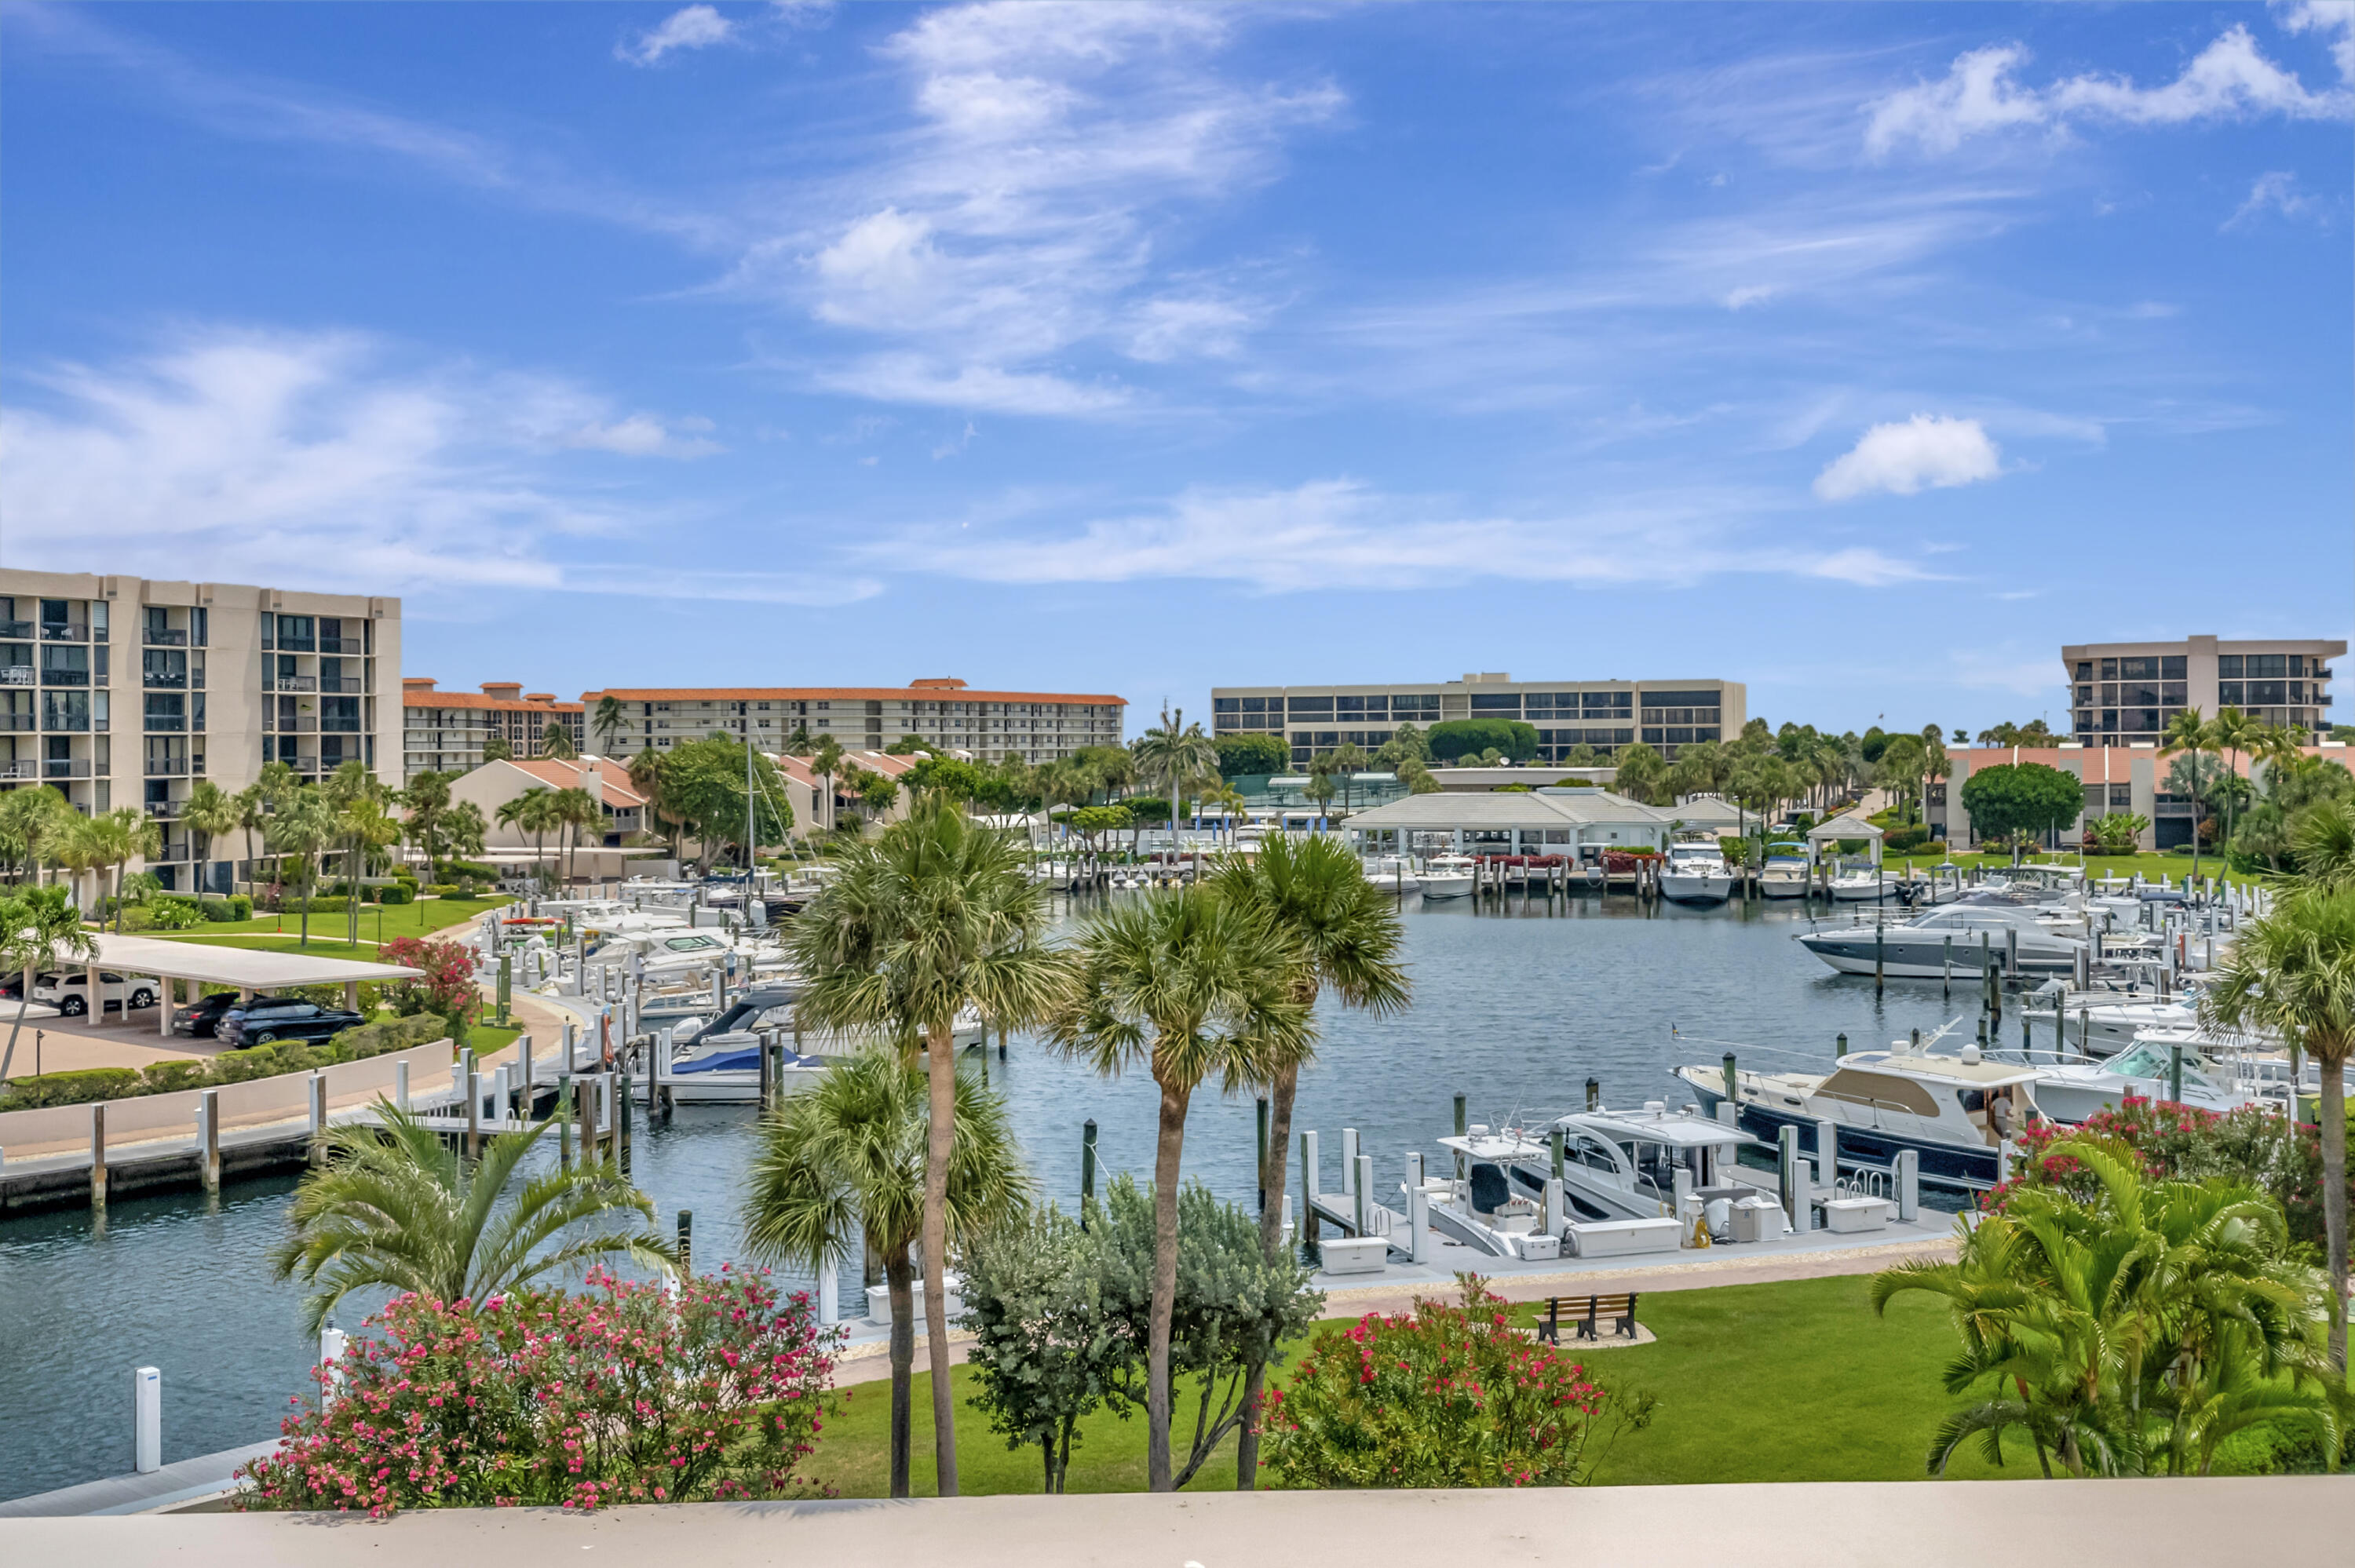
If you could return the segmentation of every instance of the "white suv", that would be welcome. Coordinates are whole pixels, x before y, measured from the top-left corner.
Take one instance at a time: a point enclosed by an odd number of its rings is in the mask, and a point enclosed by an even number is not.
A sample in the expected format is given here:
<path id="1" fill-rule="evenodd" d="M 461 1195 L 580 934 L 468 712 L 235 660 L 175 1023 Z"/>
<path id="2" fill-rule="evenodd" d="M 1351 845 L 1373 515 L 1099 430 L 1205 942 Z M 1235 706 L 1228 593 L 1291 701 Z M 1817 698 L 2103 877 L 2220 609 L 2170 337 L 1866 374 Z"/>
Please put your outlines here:
<path id="1" fill-rule="evenodd" d="M 87 970 L 76 969 L 61 975 L 57 973 L 41 974 L 36 981 L 32 1001 L 55 1007 L 63 1017 L 84 1016 L 89 1011 Z M 125 977 L 113 971 L 101 971 L 101 984 L 107 1011 L 119 1011 L 123 1007 L 125 988 L 129 987 L 129 1006 L 135 1011 L 155 1005 L 157 997 L 151 981 L 143 979 L 126 981 Z"/>

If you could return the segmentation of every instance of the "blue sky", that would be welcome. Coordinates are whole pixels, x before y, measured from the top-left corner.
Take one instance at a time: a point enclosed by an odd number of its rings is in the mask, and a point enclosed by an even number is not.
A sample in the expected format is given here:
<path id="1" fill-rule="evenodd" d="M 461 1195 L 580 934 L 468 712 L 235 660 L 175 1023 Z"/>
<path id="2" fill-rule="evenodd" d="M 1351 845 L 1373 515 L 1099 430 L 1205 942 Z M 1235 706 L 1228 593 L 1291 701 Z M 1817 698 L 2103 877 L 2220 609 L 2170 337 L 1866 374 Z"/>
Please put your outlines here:
<path id="1" fill-rule="evenodd" d="M 402 594 L 410 673 L 570 692 L 608 683 L 868 683 L 954 673 L 978 685 L 1103 690 L 1202 710 L 1211 684 L 1455 677 L 1725 676 L 1751 683 L 1752 713 L 1839 726 L 2059 716 L 2060 642 L 2183 634 L 2345 636 L 2355 624 L 2350 382 L 2355 6 L 657 6 L 554 5 L 10 6 L 0 12 L 0 561 Z"/>

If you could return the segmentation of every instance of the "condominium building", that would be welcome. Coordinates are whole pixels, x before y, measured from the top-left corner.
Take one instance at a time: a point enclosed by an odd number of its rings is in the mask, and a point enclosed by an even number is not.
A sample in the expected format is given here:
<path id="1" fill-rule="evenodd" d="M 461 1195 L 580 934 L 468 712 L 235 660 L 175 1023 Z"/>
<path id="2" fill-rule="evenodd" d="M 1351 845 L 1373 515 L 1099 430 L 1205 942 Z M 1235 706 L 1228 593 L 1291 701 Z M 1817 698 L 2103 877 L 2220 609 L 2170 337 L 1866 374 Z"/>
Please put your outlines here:
<path id="1" fill-rule="evenodd" d="M 2328 640 L 2256 640 L 2226 641 L 2209 634 L 2175 641 L 2064 645 L 2061 655 L 2071 691 L 2074 738 L 2087 747 L 2122 747 L 2156 743 L 2177 713 L 2188 707 L 2212 717 L 2220 707 L 2231 706 L 2266 723 L 2328 736 L 2332 726 L 2329 660 L 2346 653 L 2347 642 Z"/>
<path id="2" fill-rule="evenodd" d="M 304 779 L 314 779 L 354 759 L 374 769 L 394 759 L 400 724 L 391 703 L 379 701 L 400 662 L 400 599 L 318 594 L 261 587 L 0 569 L 0 789 L 49 783 L 86 815 L 136 805 L 164 826 L 162 853 L 144 866 L 172 889 L 228 888 L 238 876 L 231 839 L 201 845 L 179 821 L 190 787 L 204 779 L 233 792 L 255 781 L 264 762 L 284 761 Z"/>
<path id="3" fill-rule="evenodd" d="M 422 771 L 466 773 L 485 761 L 485 743 L 495 737 L 503 740 L 513 758 L 539 758 L 548 728 L 559 724 L 567 729 L 576 749 L 586 749 L 580 702 L 559 702 L 551 693 L 524 694 L 518 682 L 482 683 L 480 693 L 440 692 L 435 678 L 407 676 L 402 678 L 404 778 L 412 781 Z"/>
<path id="4" fill-rule="evenodd" d="M 1122 746 L 1125 701 L 1119 695 L 973 690 L 958 678 L 918 680 L 900 688 L 616 688 L 583 693 L 581 701 L 591 748 L 617 758 L 702 738 L 715 732 L 747 737 L 770 751 L 805 748 L 831 737 L 846 749 L 879 749 L 911 734 L 931 748 L 964 750 L 992 763 L 1012 755 L 1035 765 L 1066 758 L 1080 747 Z M 618 715 L 603 708 L 609 697 L 618 705 Z M 601 726 L 601 712 L 618 725 Z"/>
<path id="5" fill-rule="evenodd" d="M 1537 729 L 1540 761 L 1561 763 L 1582 744 L 1605 759 L 1639 740 L 1672 757 L 1680 746 L 1731 737 L 1746 723 L 1746 686 L 1715 679 L 1515 682 L 1508 673 L 1489 672 L 1446 683 L 1215 688 L 1211 696 L 1215 735 L 1273 733 L 1287 737 L 1295 767 L 1348 743 L 1369 751 L 1390 740 L 1400 724 L 1424 727 L 1454 719 L 1497 718 L 1528 723 Z"/>

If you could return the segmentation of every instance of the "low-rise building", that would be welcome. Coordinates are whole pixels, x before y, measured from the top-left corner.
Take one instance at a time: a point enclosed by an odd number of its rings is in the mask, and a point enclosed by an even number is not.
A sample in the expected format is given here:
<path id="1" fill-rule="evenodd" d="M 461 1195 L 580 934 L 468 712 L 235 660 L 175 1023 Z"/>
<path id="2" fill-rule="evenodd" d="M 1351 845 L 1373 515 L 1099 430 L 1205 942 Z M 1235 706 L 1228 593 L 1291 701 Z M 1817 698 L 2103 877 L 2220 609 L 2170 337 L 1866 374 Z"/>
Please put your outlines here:
<path id="1" fill-rule="evenodd" d="M 1351 744 L 1369 752 L 1389 741 L 1401 723 L 1424 728 L 1450 720 L 1492 718 L 1529 723 L 1538 733 L 1539 762 L 1565 763 L 1582 745 L 1607 762 L 1621 747 L 1641 742 L 1672 758 L 1682 745 L 1728 739 L 1739 734 L 1746 719 L 1746 687 L 1740 683 L 1711 679 L 1515 682 L 1507 673 L 1467 673 L 1459 681 L 1428 683 L 1217 687 L 1212 692 L 1213 732 L 1219 736 L 1271 733 L 1287 739 L 1295 766 L 1305 767 L 1326 753 Z"/>
<path id="2" fill-rule="evenodd" d="M 581 729 L 581 704 L 559 701 L 551 693 L 524 694 L 519 682 L 484 682 L 479 694 L 439 691 L 435 677 L 407 676 L 402 679 L 404 780 L 413 780 L 421 772 L 467 772 L 485 762 L 485 744 L 494 738 L 503 741 L 513 758 L 530 758 L 541 756 L 548 728 L 563 725 L 576 751 L 588 749 Z"/>
<path id="3" fill-rule="evenodd" d="M 2137 841 L 2145 850 L 2177 850 L 2190 844 L 2202 809 L 2189 794 L 2169 788 L 2170 777 L 2188 754 L 2164 755 L 2154 742 L 2139 741 L 2123 746 L 2062 744 L 2051 747 L 1977 747 L 1950 749 L 1951 778 L 1927 784 L 1925 819 L 1933 835 L 1959 849 L 1978 842 L 1961 792 L 1965 783 L 1974 773 L 1999 765 L 2037 762 L 2077 777 L 2086 800 L 2077 821 L 2058 836 L 2064 846 L 2076 844 L 2092 821 L 2107 814 L 2138 814 L 2149 823 Z M 2208 752 L 2206 764 L 2228 766 L 2261 784 L 2266 764 L 2244 755 L 2222 757 Z M 2346 762 L 2354 753 L 2342 742 L 2319 741 L 2306 752 Z"/>
<path id="4" fill-rule="evenodd" d="M 832 738 L 843 748 L 879 751 L 911 734 L 932 749 L 963 751 L 989 763 L 1012 756 L 1033 764 L 1057 761 L 1085 747 L 1120 747 L 1124 742 L 1124 698 L 1110 694 L 974 690 L 960 679 L 939 677 L 895 688 L 610 688 L 582 694 L 581 704 L 592 748 L 623 759 L 641 749 L 665 749 L 716 733 L 749 739 L 765 751 L 803 750 Z"/>
<path id="5" fill-rule="evenodd" d="M 401 723 L 390 694 L 400 661 L 400 601 L 396 598 L 322 594 L 268 587 L 0 569 L 0 789 L 50 784 L 85 816 L 134 805 L 160 822 L 164 842 L 155 860 L 131 862 L 175 891 L 228 891 L 248 873 L 233 856 L 243 837 L 192 834 L 182 819 L 190 789 L 207 779 L 230 793 L 254 783 L 266 762 L 284 762 L 300 780 L 314 781 L 355 760 L 392 782 Z"/>
<path id="6" fill-rule="evenodd" d="M 2083 746 L 2104 747 L 2156 747 L 2176 714 L 2189 707 L 2210 718 L 2227 705 L 2270 725 L 2286 726 L 2320 736 L 2331 731 L 2330 660 L 2347 652 L 2346 641 L 2318 639 L 2221 640 L 2211 634 L 2178 641 L 2067 645 L 2061 650 L 2065 679 L 2069 683 L 2074 739 Z"/>
<path id="7" fill-rule="evenodd" d="M 1607 850 L 1665 849 L 1686 814 L 1677 809 L 1648 806 L 1604 789 L 1544 788 L 1536 790 L 1410 795 L 1349 817 L 1341 827 L 1364 852 L 1422 854 L 1454 853 L 1560 855 L 1582 863 L 1594 863 Z"/>

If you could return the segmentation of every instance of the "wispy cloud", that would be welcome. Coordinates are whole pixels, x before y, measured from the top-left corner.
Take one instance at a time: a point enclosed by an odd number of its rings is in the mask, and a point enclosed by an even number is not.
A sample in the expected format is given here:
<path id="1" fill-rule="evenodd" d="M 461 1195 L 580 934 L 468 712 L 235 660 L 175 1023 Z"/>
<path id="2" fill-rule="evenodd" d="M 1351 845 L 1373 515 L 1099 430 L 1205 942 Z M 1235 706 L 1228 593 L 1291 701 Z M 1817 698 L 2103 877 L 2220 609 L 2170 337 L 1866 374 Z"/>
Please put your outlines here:
<path id="1" fill-rule="evenodd" d="M 645 68 L 657 64 L 667 55 L 679 50 L 696 50 L 730 42 L 737 35 L 736 26 L 708 4 L 688 5 L 664 19 L 660 24 L 617 46 L 615 55 L 625 62 Z"/>
<path id="2" fill-rule="evenodd" d="M 2295 119 L 2342 119 L 2355 111 L 2355 98 L 2344 91 L 2309 91 L 2296 76 L 2268 59 L 2246 27 L 2236 23 L 2211 43 L 2171 82 L 2144 88 L 2119 75 L 2079 74 L 2040 88 L 2020 83 L 2017 74 L 2030 58 L 2026 48 L 2013 43 L 1969 50 L 1956 58 L 1945 77 L 1896 90 L 1870 103 L 1864 142 L 1869 154 L 1881 158 L 1908 143 L 1930 154 L 1949 153 L 1971 138 L 2023 127 L 2058 131 L 2082 120 L 2147 126 L 2276 115 Z"/>
<path id="3" fill-rule="evenodd" d="M 2305 217 L 2315 211 L 2315 201 L 2301 192 L 2295 174 L 2275 170 L 2257 176 L 2245 201 L 2220 226 L 2226 230 L 2241 228 L 2270 211 L 2290 220 Z"/>
<path id="4" fill-rule="evenodd" d="M 358 334 L 208 328 L 186 331 L 141 357 L 113 365 L 53 364 L 16 371 L 23 391 L 0 408 L 0 508 L 14 564 L 64 567 L 101 557 L 147 570 L 278 581 L 297 568 L 304 579 L 325 585 L 576 587 L 600 570 L 637 573 L 613 558 L 641 547 L 668 508 L 633 502 L 611 474 L 568 465 L 715 450 L 702 421 L 614 412 L 604 400 L 559 379 L 410 363 L 389 344 Z M 658 569 L 645 591 L 660 594 Z"/>
<path id="5" fill-rule="evenodd" d="M 1636 494 L 1561 514 L 1465 515 L 1433 502 L 1386 494 L 1358 482 L 1331 478 L 1278 490 L 1189 489 L 1161 503 L 1051 528 L 1001 518 L 993 526 L 905 530 L 856 554 L 865 562 L 998 583 L 1093 583 L 1168 579 L 1231 582 L 1270 593 L 1354 588 L 1420 591 L 1500 576 L 1578 586 L 1678 586 L 1736 573 L 1797 576 L 1876 588 L 1932 577 L 1923 567 L 1869 546 L 1757 543 L 1755 522 L 1780 503 L 1763 494 L 1720 491 Z"/>
<path id="6" fill-rule="evenodd" d="M 1815 493 L 1824 500 L 1840 501 L 1876 492 L 1910 495 L 1925 487 L 1946 488 L 1992 479 L 2000 472 L 2000 453 L 1978 420 L 1918 414 L 1906 422 L 1874 425 L 1859 440 L 1855 447 L 1826 466 L 1814 483 Z"/>

